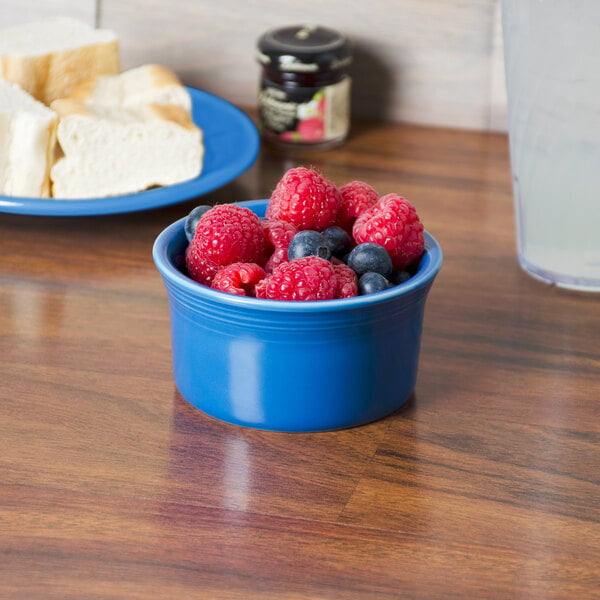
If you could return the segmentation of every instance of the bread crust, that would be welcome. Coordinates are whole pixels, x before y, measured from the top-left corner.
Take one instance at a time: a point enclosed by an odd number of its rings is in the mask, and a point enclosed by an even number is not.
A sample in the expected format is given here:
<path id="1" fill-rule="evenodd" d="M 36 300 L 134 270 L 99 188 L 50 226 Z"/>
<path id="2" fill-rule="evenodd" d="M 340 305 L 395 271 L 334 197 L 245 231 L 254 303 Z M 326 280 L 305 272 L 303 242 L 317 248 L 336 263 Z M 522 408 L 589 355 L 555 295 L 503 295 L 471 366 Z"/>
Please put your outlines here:
<path id="1" fill-rule="evenodd" d="M 93 76 L 118 74 L 120 70 L 119 45 L 116 39 L 111 41 L 95 43 L 77 48 L 61 50 L 47 54 L 36 56 L 17 56 L 5 55 L 0 57 L 1 69 L 0 73 L 4 79 L 19 85 L 36 99 L 48 105 L 56 99 L 68 96 L 77 84 Z"/>

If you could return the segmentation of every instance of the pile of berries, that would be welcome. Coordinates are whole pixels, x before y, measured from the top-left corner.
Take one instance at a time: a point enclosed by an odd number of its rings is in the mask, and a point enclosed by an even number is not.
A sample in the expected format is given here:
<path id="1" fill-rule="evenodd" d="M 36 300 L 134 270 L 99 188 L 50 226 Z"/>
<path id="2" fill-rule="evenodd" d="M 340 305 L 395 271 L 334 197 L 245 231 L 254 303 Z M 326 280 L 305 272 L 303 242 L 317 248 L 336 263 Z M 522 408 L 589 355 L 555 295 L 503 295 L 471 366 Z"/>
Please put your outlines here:
<path id="1" fill-rule="evenodd" d="M 312 169 L 299 167 L 288 170 L 277 185 L 268 203 L 264 220 L 249 209 L 235 204 L 195 207 L 185 221 L 185 231 L 188 241 L 185 260 L 188 273 L 195 281 L 227 293 L 267 299 L 303 301 L 345 298 L 381 291 L 404 282 L 414 274 L 424 250 L 423 226 L 414 208 L 405 198 L 393 193 L 381 197 L 368 183 L 353 181 L 339 188 Z"/>

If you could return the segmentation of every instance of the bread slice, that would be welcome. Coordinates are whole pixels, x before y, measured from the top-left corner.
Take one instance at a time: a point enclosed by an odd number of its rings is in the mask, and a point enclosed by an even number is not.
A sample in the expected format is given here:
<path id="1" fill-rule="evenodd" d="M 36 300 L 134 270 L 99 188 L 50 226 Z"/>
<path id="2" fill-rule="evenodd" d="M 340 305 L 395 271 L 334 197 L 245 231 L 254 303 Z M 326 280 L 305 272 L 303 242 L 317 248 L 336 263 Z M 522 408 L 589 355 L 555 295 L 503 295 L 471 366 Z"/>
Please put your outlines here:
<path id="1" fill-rule="evenodd" d="M 187 111 L 181 107 L 173 105 L 162 105 L 154 103 L 131 108 L 84 104 L 74 100 L 67 99 L 54 102 L 53 106 L 60 116 L 57 136 L 64 155 L 57 161 L 51 171 L 53 197 L 66 199 L 102 197 L 138 192 L 154 186 L 170 185 L 196 177 L 201 172 L 203 155 L 202 131 L 192 123 Z"/>
<path id="2" fill-rule="evenodd" d="M 154 64 L 148 64 L 126 71 L 116 76 L 112 75 L 102 75 L 91 78 L 77 85 L 69 95 L 69 98 L 88 104 L 129 108 L 133 108 L 151 103 L 180 106 L 190 113 L 191 109 L 191 100 L 189 94 L 175 73 L 166 67 Z"/>
<path id="3" fill-rule="evenodd" d="M 51 172 L 53 195 L 58 198 L 84 198 L 108 196 L 138 192 L 156 186 L 170 185 L 194 178 L 202 172 L 204 149 L 202 131 L 191 121 L 191 97 L 174 72 L 165 67 L 154 65 L 144 65 L 116 75 L 95 77 L 76 86 L 70 97 L 54 101 L 51 106 L 59 114 L 58 141 L 64 156 L 57 161 Z"/>
<path id="4" fill-rule="evenodd" d="M 109 30 L 96 29 L 76 19 L 60 17 L 14 26 L 0 31 L 0 77 L 17 84 L 41 102 L 48 105 L 55 99 L 68 95 L 76 84 L 93 76 L 101 74 L 117 74 L 120 70 L 119 50 L 117 35 Z"/>
<path id="5" fill-rule="evenodd" d="M 34 197 L 48 197 L 50 189 L 49 173 L 54 154 L 56 136 L 57 116 L 54 111 L 37 101 L 15 84 L 0 79 L 0 194 L 13 196 Z"/>

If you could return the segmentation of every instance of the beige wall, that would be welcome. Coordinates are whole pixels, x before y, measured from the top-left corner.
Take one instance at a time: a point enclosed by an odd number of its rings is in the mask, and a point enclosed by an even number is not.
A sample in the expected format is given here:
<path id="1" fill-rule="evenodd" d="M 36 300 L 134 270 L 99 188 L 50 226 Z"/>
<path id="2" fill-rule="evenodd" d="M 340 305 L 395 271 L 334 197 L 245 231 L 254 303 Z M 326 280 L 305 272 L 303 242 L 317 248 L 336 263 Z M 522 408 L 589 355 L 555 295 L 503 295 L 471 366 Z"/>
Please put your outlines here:
<path id="1" fill-rule="evenodd" d="M 187 84 L 199 87 L 243 106 L 254 106 L 260 69 L 254 60 L 255 41 L 264 30 L 284 24 L 311 22 L 336 28 L 348 35 L 355 48 L 353 111 L 356 116 L 375 116 L 385 119 L 475 129 L 505 129 L 505 98 L 498 0 L 353 0 L 285 2 L 277 0 L 3 0 L 0 4 L 0 23 L 5 26 L 34 19 L 39 16 L 69 15 L 116 30 L 121 42 L 121 55 L 124 68 L 157 61 L 173 68 Z"/>

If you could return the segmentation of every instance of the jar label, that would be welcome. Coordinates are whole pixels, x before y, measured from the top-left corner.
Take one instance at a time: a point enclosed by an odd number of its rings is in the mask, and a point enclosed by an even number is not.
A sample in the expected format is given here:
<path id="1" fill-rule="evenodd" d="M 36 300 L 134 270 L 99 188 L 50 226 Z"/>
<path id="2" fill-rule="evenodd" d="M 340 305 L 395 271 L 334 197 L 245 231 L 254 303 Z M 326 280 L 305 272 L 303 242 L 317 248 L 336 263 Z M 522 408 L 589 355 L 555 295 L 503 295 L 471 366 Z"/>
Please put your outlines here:
<path id="1" fill-rule="evenodd" d="M 330 141 L 344 136 L 348 133 L 350 118 L 350 91 L 351 81 L 350 77 L 345 77 L 339 82 L 318 88 L 307 88 L 287 89 L 264 80 L 258 100 L 258 105 L 262 130 L 277 136 L 282 142 L 293 143 L 312 143 Z"/>

